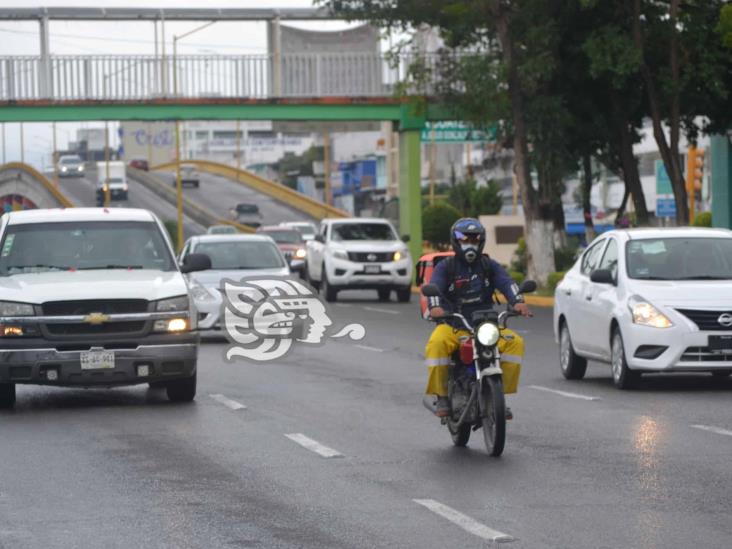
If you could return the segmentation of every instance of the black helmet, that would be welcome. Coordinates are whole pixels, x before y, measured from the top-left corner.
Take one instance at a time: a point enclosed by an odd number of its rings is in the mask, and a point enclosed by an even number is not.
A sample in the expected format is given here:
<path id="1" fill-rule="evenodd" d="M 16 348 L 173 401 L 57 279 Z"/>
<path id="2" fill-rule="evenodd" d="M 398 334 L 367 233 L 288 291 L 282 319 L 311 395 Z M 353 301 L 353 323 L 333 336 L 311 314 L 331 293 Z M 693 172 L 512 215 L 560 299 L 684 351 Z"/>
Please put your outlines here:
<path id="1" fill-rule="evenodd" d="M 485 229 L 477 219 L 473 218 L 461 218 L 456 221 L 451 228 L 450 241 L 453 249 L 457 257 L 461 258 L 466 262 L 471 263 L 481 256 L 485 245 L 486 237 Z M 478 237 L 478 241 L 476 245 L 466 244 L 465 240 L 471 236 Z"/>

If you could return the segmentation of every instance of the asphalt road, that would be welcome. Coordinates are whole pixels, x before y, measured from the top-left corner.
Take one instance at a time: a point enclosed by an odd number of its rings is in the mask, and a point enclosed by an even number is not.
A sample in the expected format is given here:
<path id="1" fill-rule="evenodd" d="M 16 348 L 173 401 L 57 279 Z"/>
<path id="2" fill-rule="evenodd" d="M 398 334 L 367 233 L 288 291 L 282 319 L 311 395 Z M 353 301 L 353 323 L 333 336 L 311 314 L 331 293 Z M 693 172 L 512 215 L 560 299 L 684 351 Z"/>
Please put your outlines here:
<path id="1" fill-rule="evenodd" d="M 728 548 L 732 533 L 730 456 L 732 452 L 732 380 L 703 375 L 644 378 L 640 390 L 621 392 L 612 387 L 609 366 L 592 365 L 584 382 L 567 382 L 561 377 L 551 331 L 549 309 L 538 309 L 535 319 L 517 319 L 512 324 L 528 341 L 520 393 L 508 398 L 516 417 L 510 424 L 504 457 L 488 458 L 478 432 L 466 448 L 453 448 L 447 430 L 420 404 L 427 373 L 420 357 L 431 326 L 418 318 L 416 304 L 378 303 L 370 292 L 341 293 L 339 303 L 329 308 L 334 330 L 354 321 L 366 326 L 367 337 L 359 343 L 330 339 L 322 346 L 301 346 L 283 359 L 265 364 L 224 361 L 225 343 L 203 343 L 199 356 L 199 393 L 194 405 L 169 404 L 163 392 L 137 387 L 107 391 L 19 387 L 16 411 L 0 413 L 0 547 L 9 549 L 38 547 L 261 548 L 486 548 L 497 532 L 514 537 L 513 548 Z M 339 454 L 329 459 L 301 445 L 301 435 Z M 694 425 L 728 430 L 713 433 Z"/>
<path id="2" fill-rule="evenodd" d="M 203 207 L 221 216 L 228 219 L 230 209 L 241 202 L 258 204 L 262 216 L 261 221 L 262 225 L 277 224 L 284 221 L 312 220 L 310 217 L 275 200 L 227 178 L 200 172 L 200 187 L 196 188 L 188 186 L 184 187 L 184 193 Z M 175 179 L 175 172 L 154 172 L 172 186 Z"/>
<path id="3" fill-rule="evenodd" d="M 111 202 L 112 207 L 130 207 L 147 209 L 153 212 L 163 221 L 177 219 L 177 212 L 176 207 L 164 200 L 141 184 L 133 179 L 128 178 L 128 200 Z M 59 182 L 60 190 L 73 202 L 79 206 L 96 206 L 95 185 L 96 173 L 92 170 L 82 178 L 60 178 Z M 204 227 L 184 215 L 184 234 L 185 238 L 206 232 Z"/>

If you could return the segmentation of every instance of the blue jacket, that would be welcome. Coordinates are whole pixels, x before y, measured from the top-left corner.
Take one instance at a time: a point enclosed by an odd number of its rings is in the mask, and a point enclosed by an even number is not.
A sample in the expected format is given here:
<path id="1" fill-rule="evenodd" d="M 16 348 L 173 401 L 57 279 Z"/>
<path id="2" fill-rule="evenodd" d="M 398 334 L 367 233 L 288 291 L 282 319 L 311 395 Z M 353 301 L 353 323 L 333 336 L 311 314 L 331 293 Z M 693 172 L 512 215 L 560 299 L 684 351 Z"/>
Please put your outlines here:
<path id="1" fill-rule="evenodd" d="M 478 260 L 470 264 L 455 256 L 454 275 L 453 279 L 449 281 L 448 264 L 448 259 L 442 260 L 435 268 L 429 282 L 436 285 L 446 300 L 439 297 L 428 297 L 429 308 L 440 306 L 450 312 L 461 312 L 469 321 L 474 310 L 487 308 L 494 304 L 493 295 L 496 290 L 500 291 L 511 305 L 524 300 L 519 291 L 518 286 L 503 267 L 496 261 L 489 259 L 490 267 L 490 272 L 484 273 L 482 262 Z"/>

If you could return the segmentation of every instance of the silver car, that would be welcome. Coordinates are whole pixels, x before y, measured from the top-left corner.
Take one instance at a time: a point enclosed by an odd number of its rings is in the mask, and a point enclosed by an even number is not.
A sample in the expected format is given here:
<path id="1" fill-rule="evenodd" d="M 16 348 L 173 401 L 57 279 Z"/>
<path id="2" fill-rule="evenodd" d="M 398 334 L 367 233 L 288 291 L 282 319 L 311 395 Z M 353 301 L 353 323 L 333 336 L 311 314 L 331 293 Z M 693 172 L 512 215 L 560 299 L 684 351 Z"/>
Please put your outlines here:
<path id="1" fill-rule="evenodd" d="M 268 276 L 281 277 L 290 275 L 291 271 L 282 253 L 271 238 L 263 235 L 245 234 L 227 235 L 223 234 L 194 236 L 187 241 L 179 257 L 181 265 L 188 254 L 206 254 L 211 260 L 211 269 L 193 273 L 188 278 L 191 293 L 198 312 L 198 326 L 202 337 L 222 337 L 221 313 L 223 302 L 221 291 L 222 281 L 226 279 L 238 280 L 243 278 L 255 276 Z"/>

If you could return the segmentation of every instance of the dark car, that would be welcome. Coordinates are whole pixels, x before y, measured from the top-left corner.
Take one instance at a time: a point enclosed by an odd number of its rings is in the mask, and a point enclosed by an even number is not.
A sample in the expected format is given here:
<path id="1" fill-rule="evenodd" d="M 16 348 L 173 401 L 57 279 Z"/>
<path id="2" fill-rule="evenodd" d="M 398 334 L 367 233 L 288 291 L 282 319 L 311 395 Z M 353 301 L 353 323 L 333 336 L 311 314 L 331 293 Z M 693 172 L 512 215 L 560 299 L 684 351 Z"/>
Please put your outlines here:
<path id="1" fill-rule="evenodd" d="M 129 161 L 128 166 L 132 168 L 145 171 L 149 171 L 149 162 L 145 159 L 136 158 Z"/>
<path id="2" fill-rule="evenodd" d="M 230 210 L 230 218 L 234 221 L 253 228 L 257 228 L 261 226 L 261 222 L 262 216 L 257 205 L 250 203 L 238 203 L 235 207 Z"/>

